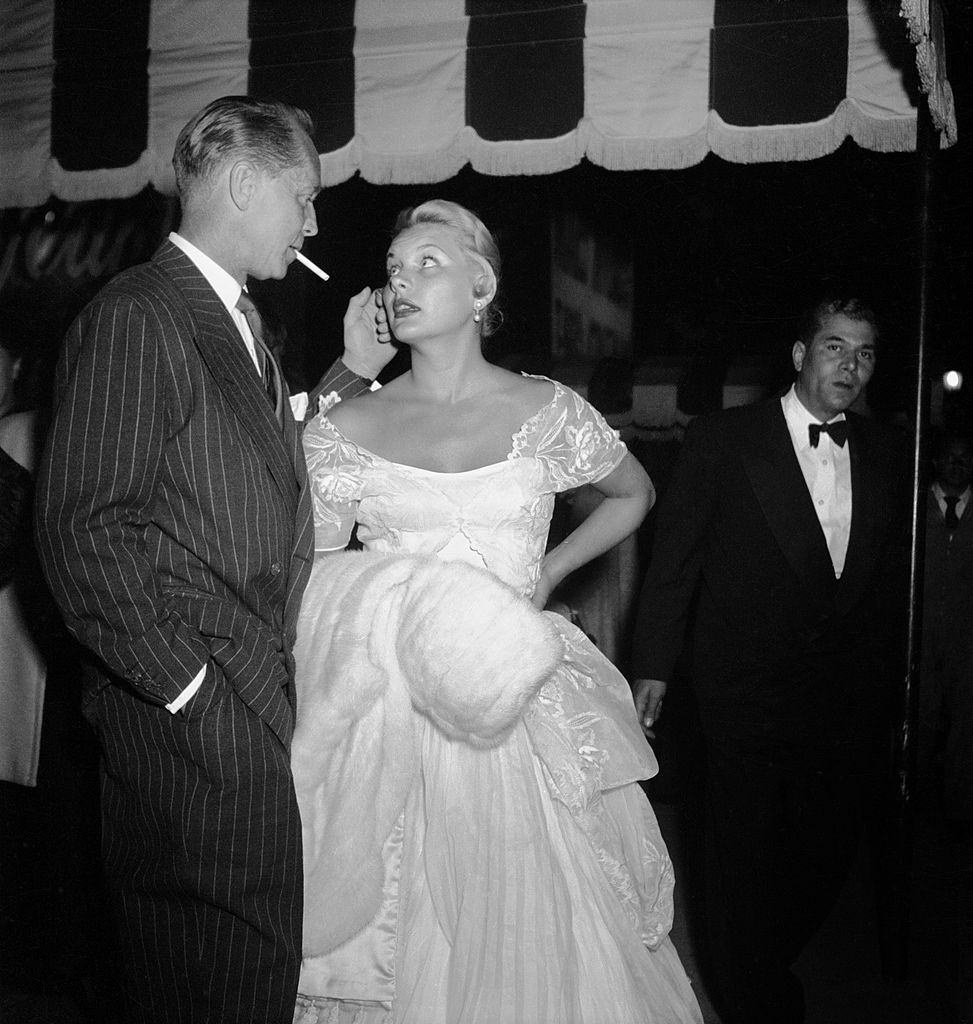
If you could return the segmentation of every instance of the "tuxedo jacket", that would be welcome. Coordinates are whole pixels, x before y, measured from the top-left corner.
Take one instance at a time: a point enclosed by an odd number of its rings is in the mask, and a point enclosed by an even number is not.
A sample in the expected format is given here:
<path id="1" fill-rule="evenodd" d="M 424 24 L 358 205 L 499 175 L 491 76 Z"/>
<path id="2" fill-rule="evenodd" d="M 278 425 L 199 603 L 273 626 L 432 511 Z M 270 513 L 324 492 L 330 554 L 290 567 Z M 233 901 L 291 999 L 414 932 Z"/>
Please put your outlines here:
<path id="1" fill-rule="evenodd" d="M 634 677 L 671 680 L 692 613 L 690 669 L 705 724 L 765 734 L 778 728 L 821 738 L 851 739 L 857 723 L 876 713 L 878 703 L 889 693 L 889 672 L 894 664 L 894 641 L 903 621 L 907 542 L 905 449 L 895 432 L 859 415 L 848 413 L 853 508 L 848 549 L 841 577 L 836 580 L 827 545 L 791 440 L 779 398 L 698 418 L 689 428 L 669 487 L 659 507 L 653 554 L 635 622 Z"/>
<path id="2" fill-rule="evenodd" d="M 931 488 L 926 497 L 922 650 L 925 671 L 941 671 L 947 662 L 957 660 L 960 651 L 973 652 L 968 635 L 968 624 L 973 621 L 973 501 L 968 501 L 956 528 L 951 531 L 946 525 L 944 515 Z M 968 652 L 959 662 L 966 663 L 970 656 Z"/>
<path id="3" fill-rule="evenodd" d="M 98 658 L 87 700 L 105 685 L 120 681 L 154 704 L 171 703 L 207 664 L 219 672 L 287 747 L 293 729 L 293 647 L 300 600 L 313 556 L 313 524 L 299 426 L 288 414 L 281 429 L 232 318 L 199 270 L 179 248 L 166 240 L 152 260 L 118 275 L 84 311 L 70 329 L 57 373 L 54 418 L 38 480 L 36 535 L 46 574 L 69 627 Z M 337 363 L 318 387 L 352 396 L 369 384 Z"/>

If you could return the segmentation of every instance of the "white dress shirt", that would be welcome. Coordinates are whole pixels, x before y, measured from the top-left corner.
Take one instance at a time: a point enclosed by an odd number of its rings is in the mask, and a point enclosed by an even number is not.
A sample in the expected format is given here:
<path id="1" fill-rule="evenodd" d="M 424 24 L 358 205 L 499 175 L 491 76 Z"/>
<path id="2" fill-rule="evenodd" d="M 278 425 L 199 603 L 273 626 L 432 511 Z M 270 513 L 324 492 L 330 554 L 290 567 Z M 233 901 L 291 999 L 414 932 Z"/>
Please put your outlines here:
<path id="1" fill-rule="evenodd" d="M 229 312 L 243 339 L 258 376 L 260 375 L 260 363 L 257 356 L 255 343 L 248 321 L 237 305 L 242 289 L 233 277 L 208 256 L 176 232 L 169 232 L 169 240 L 184 252 L 206 279 Z M 295 419 L 302 422 L 307 408 L 308 397 L 306 392 L 290 395 L 290 404 Z"/>
<path id="2" fill-rule="evenodd" d="M 821 422 L 809 412 L 801 402 L 793 386 L 780 400 L 797 458 L 826 541 L 836 578 L 840 577 L 844 565 L 850 533 L 852 506 L 850 440 L 843 446 L 838 446 L 828 434 L 822 433 L 817 447 L 811 447 L 809 436 L 809 424 Z M 844 420 L 846 416 L 842 413 L 829 422 Z"/>
<path id="3" fill-rule="evenodd" d="M 946 506 L 945 493 L 937 481 L 932 484 L 932 493 L 936 500 L 944 519 L 946 514 Z M 957 518 L 961 518 L 971 496 L 971 488 L 967 487 L 959 497 L 955 510 Z"/>
<path id="4" fill-rule="evenodd" d="M 168 237 L 171 242 L 183 251 L 204 276 L 228 311 L 244 341 L 259 376 L 260 364 L 257 357 L 252 333 L 244 315 L 236 306 L 242 290 L 240 284 L 225 270 L 203 252 L 176 232 L 170 232 Z"/>

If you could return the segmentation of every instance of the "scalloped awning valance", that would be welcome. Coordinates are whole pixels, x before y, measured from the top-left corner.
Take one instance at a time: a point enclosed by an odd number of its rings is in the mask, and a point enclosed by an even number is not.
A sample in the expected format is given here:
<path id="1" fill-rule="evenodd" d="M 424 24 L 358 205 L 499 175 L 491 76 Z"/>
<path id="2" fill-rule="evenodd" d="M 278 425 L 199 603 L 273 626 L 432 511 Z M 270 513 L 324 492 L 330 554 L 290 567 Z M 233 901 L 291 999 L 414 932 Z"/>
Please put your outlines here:
<path id="1" fill-rule="evenodd" d="M 324 183 L 335 184 L 358 172 L 375 184 L 444 181 L 466 164 L 492 175 L 551 173 L 586 160 L 618 170 L 680 168 L 699 162 L 710 152 L 734 162 L 805 160 L 828 154 L 848 138 L 873 151 L 913 150 L 920 85 L 929 93 L 929 53 L 936 75 L 930 0 L 829 0 L 319 0 L 23 0 L 3 13 L 0 38 L 0 206 L 34 206 L 53 196 L 74 200 L 130 196 L 151 184 L 163 193 L 173 190 L 170 155 L 179 127 L 200 107 L 218 95 L 247 93 L 284 99 L 307 108 L 315 119 Z M 945 143 L 956 134 L 951 107 L 937 121 Z M 935 86 L 948 99 L 948 84 L 940 75 Z"/>

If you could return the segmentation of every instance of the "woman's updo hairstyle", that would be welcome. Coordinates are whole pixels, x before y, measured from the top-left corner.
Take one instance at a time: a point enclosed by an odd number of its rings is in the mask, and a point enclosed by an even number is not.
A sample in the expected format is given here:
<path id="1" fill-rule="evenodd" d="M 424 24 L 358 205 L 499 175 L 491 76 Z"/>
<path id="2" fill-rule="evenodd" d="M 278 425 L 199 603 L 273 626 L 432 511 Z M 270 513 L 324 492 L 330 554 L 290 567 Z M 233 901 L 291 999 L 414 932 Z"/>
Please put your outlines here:
<path id="1" fill-rule="evenodd" d="M 492 234 L 478 217 L 461 205 L 451 201 L 435 199 L 404 210 L 398 216 L 394 231 L 396 235 L 409 228 L 424 223 L 441 225 L 454 230 L 461 248 L 468 258 L 482 268 L 485 275 L 492 280 L 494 287 L 494 297 L 482 310 L 481 333 L 484 338 L 494 333 L 502 323 L 503 317 L 497 303 L 500 283 L 500 254 Z"/>

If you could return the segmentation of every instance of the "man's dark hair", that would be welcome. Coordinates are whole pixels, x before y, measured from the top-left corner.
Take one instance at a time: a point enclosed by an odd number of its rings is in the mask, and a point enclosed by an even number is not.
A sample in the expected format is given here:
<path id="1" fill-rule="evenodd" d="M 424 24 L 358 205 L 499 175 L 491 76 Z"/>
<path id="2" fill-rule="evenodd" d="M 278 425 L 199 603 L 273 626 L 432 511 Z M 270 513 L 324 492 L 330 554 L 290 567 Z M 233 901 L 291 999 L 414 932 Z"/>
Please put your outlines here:
<path id="1" fill-rule="evenodd" d="M 931 430 L 931 443 L 929 448 L 932 459 L 937 463 L 944 460 L 952 447 L 962 445 L 973 453 L 973 440 L 965 434 L 958 431 L 945 429 Z"/>
<path id="2" fill-rule="evenodd" d="M 304 156 L 302 134 L 313 136 L 314 124 L 305 110 L 277 101 L 262 101 L 243 96 L 225 96 L 213 101 L 196 114 L 182 129 L 177 138 L 172 159 L 178 191 L 182 193 L 195 182 L 205 179 L 228 159 L 249 158 L 270 173 L 275 175 L 290 167 L 297 166 Z"/>
<path id="3" fill-rule="evenodd" d="M 880 324 L 874 309 L 863 299 L 857 296 L 838 292 L 828 292 L 820 295 L 805 308 L 797 323 L 797 340 L 807 345 L 812 341 L 826 317 L 841 314 L 852 320 L 868 323 L 872 328 L 877 346 L 881 333 Z"/>

